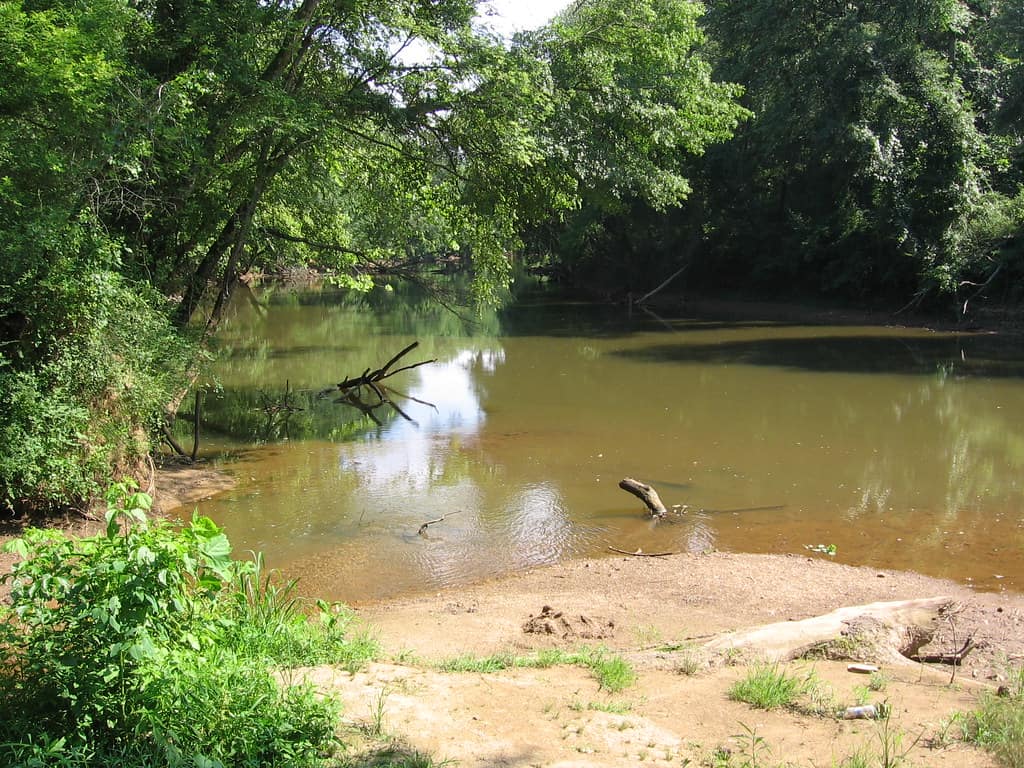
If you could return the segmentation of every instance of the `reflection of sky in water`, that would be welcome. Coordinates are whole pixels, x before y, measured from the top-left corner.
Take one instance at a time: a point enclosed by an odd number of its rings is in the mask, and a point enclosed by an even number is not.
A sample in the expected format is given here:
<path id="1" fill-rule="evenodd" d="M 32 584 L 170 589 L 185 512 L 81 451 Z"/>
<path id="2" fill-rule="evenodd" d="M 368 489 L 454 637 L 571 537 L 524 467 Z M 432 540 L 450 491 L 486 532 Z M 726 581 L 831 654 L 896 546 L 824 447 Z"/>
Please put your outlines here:
<path id="1" fill-rule="evenodd" d="M 400 484 L 410 490 L 427 491 L 444 476 L 446 459 L 453 439 L 478 434 L 485 418 L 473 380 L 473 367 L 478 365 L 491 372 L 505 358 L 502 350 L 475 351 L 463 350 L 449 360 L 435 363 L 417 370 L 418 382 L 404 393 L 435 407 L 399 398 L 402 408 L 414 421 L 396 418 L 378 433 L 368 435 L 362 442 L 340 445 L 339 465 L 342 472 L 355 472 L 371 494 L 393 493 Z"/>
<path id="2" fill-rule="evenodd" d="M 508 568 L 555 561 L 572 549 L 587 532 L 572 522 L 561 493 L 553 482 L 493 484 L 487 460 L 473 445 L 486 420 L 474 378 L 480 372 L 493 373 L 505 360 L 503 349 L 478 351 L 466 350 L 417 371 L 417 381 L 404 392 L 414 398 L 433 404 L 436 409 L 411 400 L 401 400 L 402 407 L 414 421 L 398 418 L 359 442 L 338 444 L 338 465 L 352 497 L 392 518 L 406 519 L 405 529 L 432 518 L 451 515 L 442 526 L 430 529 L 425 540 L 416 538 L 413 549 L 393 555 L 410 557 L 409 567 L 440 582 L 459 577 L 461 569 L 479 570 L 481 553 L 487 553 L 485 571 L 499 572 Z"/>
<path id="3" fill-rule="evenodd" d="M 485 418 L 473 382 L 473 367 L 478 366 L 491 373 L 504 359 L 504 352 L 500 350 L 475 351 L 463 350 L 447 361 L 440 361 L 418 369 L 419 381 L 407 394 L 414 398 L 433 404 L 436 410 L 413 401 L 399 399 L 401 406 L 419 425 L 400 419 L 395 420 L 386 427 L 381 436 L 386 441 L 423 439 L 427 433 L 447 433 L 470 434 L 478 432 Z"/>
<path id="4" fill-rule="evenodd" d="M 557 559 L 572 542 L 574 527 L 566 512 L 563 499 L 556 486 L 550 482 L 526 486 L 523 491 L 511 500 L 506 510 L 512 543 L 522 559 L 527 562 L 548 562 Z"/>

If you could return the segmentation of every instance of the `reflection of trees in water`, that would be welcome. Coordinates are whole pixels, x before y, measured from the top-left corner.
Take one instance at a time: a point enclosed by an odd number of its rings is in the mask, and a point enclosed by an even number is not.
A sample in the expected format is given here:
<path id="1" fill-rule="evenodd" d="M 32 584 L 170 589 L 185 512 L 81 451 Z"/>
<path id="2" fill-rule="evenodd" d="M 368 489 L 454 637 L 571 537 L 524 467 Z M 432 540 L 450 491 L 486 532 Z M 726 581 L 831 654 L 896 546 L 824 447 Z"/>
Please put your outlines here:
<path id="1" fill-rule="evenodd" d="M 207 396 L 203 427 L 206 432 L 229 438 L 234 442 L 259 444 L 290 440 L 317 439 L 335 441 L 349 440 L 365 434 L 371 426 L 360 414 L 318 397 L 316 392 L 308 390 L 291 390 L 289 408 L 279 407 L 283 392 L 273 392 L 261 389 L 249 388 L 245 389 L 225 389 Z"/>
<path id="2" fill-rule="evenodd" d="M 934 528 L 919 531 L 922 537 L 941 536 L 948 528 L 983 525 L 1004 506 L 1020 505 L 1023 494 L 1018 482 L 1024 465 L 1024 431 L 1019 420 L 1010 418 L 1013 408 L 1000 409 L 988 392 L 981 393 L 971 381 L 958 381 L 943 373 L 894 400 L 889 407 L 894 416 L 893 439 L 877 447 L 877 454 L 863 468 L 860 495 L 846 513 L 850 519 L 869 514 L 883 516 L 892 512 L 917 508 L 927 512 Z M 924 501 L 917 501 L 912 494 L 919 494 Z"/>
<path id="3" fill-rule="evenodd" d="M 348 376 L 376 367 L 410 337 L 424 339 L 420 351 L 427 358 L 444 358 L 452 353 L 454 344 L 463 349 L 478 346 L 469 335 L 491 337 L 498 331 L 495 312 L 475 316 L 470 322 L 431 302 L 428 294 L 413 287 L 399 286 L 392 290 L 378 289 L 365 294 L 335 289 L 326 283 L 297 287 L 271 283 L 256 290 L 255 297 L 235 302 L 218 335 L 218 354 L 209 380 L 199 383 L 210 391 L 204 428 L 237 441 L 258 443 L 308 439 L 345 440 L 390 426 L 397 412 L 373 411 L 380 423 L 375 425 L 359 411 L 316 398 L 316 393 Z M 479 365 L 496 365 L 487 349 L 476 351 Z M 403 393 L 415 375 L 406 373 L 395 385 Z M 277 409 L 291 383 L 291 407 Z"/>

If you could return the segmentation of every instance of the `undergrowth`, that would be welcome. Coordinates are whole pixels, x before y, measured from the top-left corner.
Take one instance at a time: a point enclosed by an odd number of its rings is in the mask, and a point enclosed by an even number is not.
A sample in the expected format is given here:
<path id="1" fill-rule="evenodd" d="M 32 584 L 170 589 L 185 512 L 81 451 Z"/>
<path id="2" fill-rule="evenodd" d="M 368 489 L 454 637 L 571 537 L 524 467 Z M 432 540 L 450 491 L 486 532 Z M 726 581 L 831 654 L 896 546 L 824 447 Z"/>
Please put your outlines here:
<path id="1" fill-rule="evenodd" d="M 367 638 L 349 639 L 349 614 L 321 603 L 319 620 L 307 620 L 289 584 L 280 585 L 263 573 L 262 558 L 247 563 L 231 560 L 228 538 L 209 520 L 198 516 L 183 528 L 147 520 L 150 498 L 121 483 L 108 494 L 107 528 L 101 535 L 74 540 L 54 531 L 31 530 L 5 547 L 22 557 L 2 579 L 11 585 L 11 606 L 0 608 L 0 764 L 12 766 L 175 766 L 203 768 L 226 766 L 318 766 L 335 747 L 336 703 L 316 695 L 310 686 L 278 684 L 268 666 L 339 662 L 355 667 L 375 652 Z"/>
<path id="2" fill-rule="evenodd" d="M 981 697 L 978 709 L 964 716 L 962 727 L 964 739 L 992 752 L 1002 765 L 1012 768 L 1024 768 L 1024 667 L 1013 671 L 1001 695 L 989 692 Z"/>

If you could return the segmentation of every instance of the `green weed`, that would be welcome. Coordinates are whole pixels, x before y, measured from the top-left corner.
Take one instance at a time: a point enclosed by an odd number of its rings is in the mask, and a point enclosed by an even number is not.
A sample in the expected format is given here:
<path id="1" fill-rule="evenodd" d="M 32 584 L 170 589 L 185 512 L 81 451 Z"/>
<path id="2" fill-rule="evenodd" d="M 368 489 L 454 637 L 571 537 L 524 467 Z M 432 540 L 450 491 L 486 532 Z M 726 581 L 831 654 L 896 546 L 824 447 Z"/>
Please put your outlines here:
<path id="1" fill-rule="evenodd" d="M 879 708 L 880 717 L 877 722 L 875 734 L 879 750 L 877 763 L 880 768 L 898 768 L 907 764 L 907 756 L 923 737 L 923 732 L 907 745 L 903 744 L 906 737 L 905 732 L 894 725 L 892 717 L 892 707 L 884 702 Z"/>
<path id="2" fill-rule="evenodd" d="M 789 675 L 776 664 L 763 664 L 757 666 L 744 678 L 733 684 L 728 691 L 729 698 L 747 703 L 756 708 L 768 710 L 780 708 L 795 708 L 801 698 L 817 686 L 817 681 L 812 672 L 801 678 Z"/>
<path id="3" fill-rule="evenodd" d="M 223 641 L 232 647 L 242 649 L 250 656 L 262 656 L 270 663 L 288 666 L 339 665 L 354 673 L 380 654 L 379 642 L 365 632 L 353 632 L 354 613 L 341 604 L 316 601 L 316 617 L 312 622 L 307 615 L 305 602 L 295 594 L 297 580 L 284 580 L 277 571 L 266 571 L 262 553 L 254 554 L 251 562 L 238 569 L 227 602 L 231 621 L 224 634 Z"/>
<path id="4" fill-rule="evenodd" d="M 462 672 L 491 673 L 516 668 L 547 668 L 558 665 L 576 665 L 588 668 L 598 681 L 601 688 L 614 694 L 632 685 L 636 678 L 635 672 L 627 661 L 618 656 L 610 655 L 605 648 L 585 647 L 577 652 L 569 653 L 555 649 L 547 650 L 531 655 L 520 655 L 505 653 L 482 657 L 466 654 L 439 662 L 436 668 L 445 672 Z"/>
<path id="5" fill-rule="evenodd" d="M 846 757 L 838 764 L 832 763 L 838 768 L 874 768 L 872 756 L 869 750 L 863 748 Z"/>
<path id="6" fill-rule="evenodd" d="M 764 765 L 764 761 L 771 753 L 771 749 L 765 739 L 757 734 L 756 727 L 750 727 L 743 723 L 740 723 L 743 733 L 732 736 L 739 743 L 741 759 L 740 766 L 744 768 L 756 768 L 760 765 Z"/>
<path id="7" fill-rule="evenodd" d="M 371 737 L 378 738 L 382 737 L 385 730 L 384 726 L 386 717 L 386 705 L 389 694 L 387 687 L 383 687 L 373 702 L 373 706 L 371 710 L 371 717 L 367 727 L 367 732 Z"/>
<path id="8" fill-rule="evenodd" d="M 610 714 L 624 714 L 632 711 L 633 703 L 626 701 L 612 701 L 599 702 L 591 701 L 584 703 L 580 701 L 575 701 L 568 707 L 574 711 L 598 711 Z"/>
<path id="9" fill-rule="evenodd" d="M 962 725 L 964 739 L 993 753 L 1002 765 L 1012 768 L 1024 768 L 1024 667 L 1013 672 L 1003 694 L 985 693 L 980 699 L 978 709 L 964 716 Z"/>
<path id="10" fill-rule="evenodd" d="M 890 680 L 884 672 L 878 671 L 871 674 L 868 684 L 868 689 L 874 692 L 881 692 L 886 689 Z"/>
<path id="11" fill-rule="evenodd" d="M 600 688 L 611 693 L 617 693 L 632 685 L 636 679 L 636 674 L 631 665 L 624 659 L 616 655 L 609 655 L 605 648 L 585 648 L 573 656 L 574 663 L 587 667 L 598 681 Z"/>
<path id="12" fill-rule="evenodd" d="M 430 755 L 421 751 L 407 748 L 397 743 L 393 743 L 370 752 L 344 758 L 337 764 L 338 768 L 446 768 L 454 765 L 454 761 L 448 760 L 437 761 Z"/>

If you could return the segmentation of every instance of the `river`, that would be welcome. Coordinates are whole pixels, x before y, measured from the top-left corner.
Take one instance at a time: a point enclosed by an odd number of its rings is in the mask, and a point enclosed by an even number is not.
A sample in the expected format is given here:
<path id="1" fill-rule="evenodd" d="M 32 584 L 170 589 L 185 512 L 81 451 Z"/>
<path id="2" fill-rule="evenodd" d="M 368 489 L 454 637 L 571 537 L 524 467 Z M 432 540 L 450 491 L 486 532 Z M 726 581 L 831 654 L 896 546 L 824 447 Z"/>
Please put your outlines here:
<path id="1" fill-rule="evenodd" d="M 199 510 L 224 525 L 238 552 L 263 550 L 269 564 L 301 578 L 304 592 L 353 602 L 434 589 L 572 557 L 609 554 L 609 547 L 632 552 L 777 552 L 949 577 L 985 590 L 1024 590 L 1024 354 L 1020 341 L 990 334 L 951 334 L 919 329 L 693 315 L 685 310 L 655 315 L 536 296 L 468 323 L 432 303 L 383 289 L 363 298 L 322 286 L 308 291 L 268 289 L 261 304 L 239 301 L 222 329 L 205 410 L 204 452 L 240 480 L 237 489 L 200 504 Z M 405 417 L 385 406 L 379 410 L 381 427 L 319 390 L 378 366 L 415 339 L 421 343 L 403 362 L 438 360 L 389 379 Z M 651 483 L 675 510 L 662 522 L 648 520 L 639 501 L 616 487 L 625 476 Z"/>

